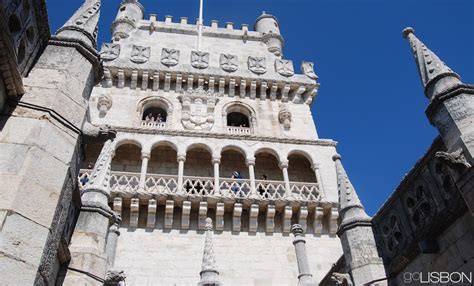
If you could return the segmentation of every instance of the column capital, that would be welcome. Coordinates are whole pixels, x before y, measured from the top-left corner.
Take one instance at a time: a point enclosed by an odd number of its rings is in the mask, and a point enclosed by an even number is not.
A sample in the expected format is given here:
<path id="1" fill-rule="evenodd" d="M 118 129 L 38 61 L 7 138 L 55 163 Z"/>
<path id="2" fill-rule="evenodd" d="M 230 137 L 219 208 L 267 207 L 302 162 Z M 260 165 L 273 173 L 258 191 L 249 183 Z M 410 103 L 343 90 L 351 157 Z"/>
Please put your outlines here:
<path id="1" fill-rule="evenodd" d="M 141 159 L 146 159 L 144 158 L 149 159 L 150 159 L 151 155 L 151 152 L 146 151 L 142 151 L 141 154 Z"/>
<path id="2" fill-rule="evenodd" d="M 279 161 L 279 165 L 280 169 L 288 168 L 289 166 L 289 162 L 287 161 L 281 161 L 280 163 Z"/>
<path id="3" fill-rule="evenodd" d="M 186 160 L 186 154 L 178 154 L 177 157 L 177 161 L 180 162 L 185 162 Z"/>
<path id="4" fill-rule="evenodd" d="M 319 170 L 321 165 L 320 163 L 313 163 L 311 167 L 312 167 L 313 171 Z"/>
<path id="5" fill-rule="evenodd" d="M 251 165 L 254 166 L 255 166 L 255 158 L 248 158 L 247 157 L 246 162 L 247 167 Z"/>
<path id="6" fill-rule="evenodd" d="M 216 158 L 212 158 L 212 164 L 220 164 L 221 162 L 221 157 L 214 157 Z"/>

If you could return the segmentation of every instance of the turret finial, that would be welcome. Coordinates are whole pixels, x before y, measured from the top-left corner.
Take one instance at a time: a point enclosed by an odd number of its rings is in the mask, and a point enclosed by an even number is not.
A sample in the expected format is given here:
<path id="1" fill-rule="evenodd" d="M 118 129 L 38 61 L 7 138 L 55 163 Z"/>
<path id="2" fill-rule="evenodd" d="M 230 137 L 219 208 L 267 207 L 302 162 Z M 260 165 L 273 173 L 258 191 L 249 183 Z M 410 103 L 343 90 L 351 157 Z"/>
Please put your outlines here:
<path id="1" fill-rule="evenodd" d="M 402 34 L 404 38 L 408 39 L 412 49 L 418 68 L 419 73 L 425 90 L 425 94 L 428 98 L 432 99 L 441 93 L 461 83 L 459 75 L 452 71 L 436 54 L 426 47 L 424 43 L 417 38 L 414 33 L 414 28 L 408 27 L 403 30 Z"/>

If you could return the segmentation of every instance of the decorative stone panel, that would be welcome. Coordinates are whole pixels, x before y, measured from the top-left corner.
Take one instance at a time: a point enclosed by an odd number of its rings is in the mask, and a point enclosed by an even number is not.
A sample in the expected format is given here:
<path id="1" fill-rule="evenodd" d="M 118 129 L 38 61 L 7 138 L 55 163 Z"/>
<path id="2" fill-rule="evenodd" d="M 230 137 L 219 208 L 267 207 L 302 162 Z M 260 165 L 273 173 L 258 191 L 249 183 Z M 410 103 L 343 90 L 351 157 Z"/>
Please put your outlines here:
<path id="1" fill-rule="evenodd" d="M 151 49 L 150 47 L 146 47 L 134 45 L 133 44 L 131 56 L 130 60 L 135 63 L 144 63 L 148 61 L 150 57 L 151 53 Z"/>

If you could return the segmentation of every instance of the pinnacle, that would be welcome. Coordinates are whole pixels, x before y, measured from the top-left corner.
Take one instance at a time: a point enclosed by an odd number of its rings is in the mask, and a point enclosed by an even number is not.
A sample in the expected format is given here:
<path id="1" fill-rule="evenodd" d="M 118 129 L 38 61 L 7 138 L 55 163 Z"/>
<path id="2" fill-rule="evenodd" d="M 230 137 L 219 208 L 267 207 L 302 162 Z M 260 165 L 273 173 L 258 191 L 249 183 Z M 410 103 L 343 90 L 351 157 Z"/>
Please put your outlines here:
<path id="1" fill-rule="evenodd" d="M 409 34 L 414 34 L 415 32 L 413 28 L 411 27 L 407 27 L 403 29 L 402 34 L 404 38 L 407 38 Z"/>

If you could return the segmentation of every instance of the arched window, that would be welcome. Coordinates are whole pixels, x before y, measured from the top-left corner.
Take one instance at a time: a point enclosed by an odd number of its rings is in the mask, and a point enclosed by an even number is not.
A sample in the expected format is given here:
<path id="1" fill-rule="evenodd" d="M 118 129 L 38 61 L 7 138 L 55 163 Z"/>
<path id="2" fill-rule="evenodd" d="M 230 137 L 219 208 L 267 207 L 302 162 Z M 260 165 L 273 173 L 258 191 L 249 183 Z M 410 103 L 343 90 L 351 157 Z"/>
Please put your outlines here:
<path id="1" fill-rule="evenodd" d="M 245 114 L 238 112 L 232 112 L 227 115 L 227 126 L 240 127 L 250 127 L 250 124 L 249 119 Z"/>
<path id="2" fill-rule="evenodd" d="M 224 107 L 223 112 L 224 120 L 224 124 L 226 128 L 227 133 L 234 134 L 244 134 L 242 135 L 251 134 L 256 128 L 256 120 L 255 113 L 251 107 L 244 104 L 240 102 L 232 102 L 225 106 Z"/>
<path id="3" fill-rule="evenodd" d="M 163 129 L 169 127 L 170 119 L 172 115 L 172 104 L 166 99 L 159 97 L 147 97 L 139 102 L 137 107 L 138 117 L 141 127 L 146 128 L 159 129 Z"/>

